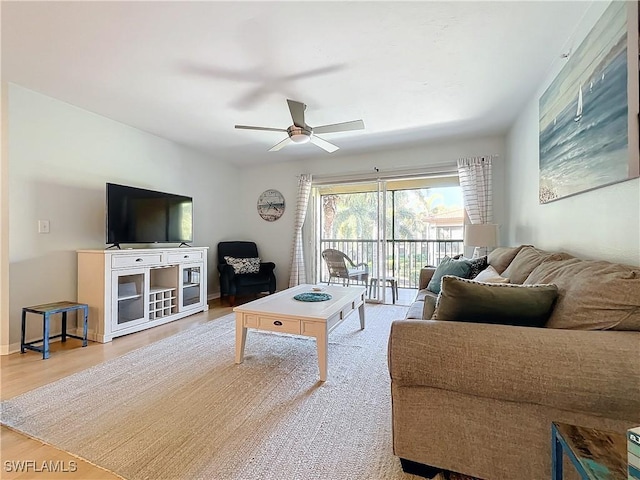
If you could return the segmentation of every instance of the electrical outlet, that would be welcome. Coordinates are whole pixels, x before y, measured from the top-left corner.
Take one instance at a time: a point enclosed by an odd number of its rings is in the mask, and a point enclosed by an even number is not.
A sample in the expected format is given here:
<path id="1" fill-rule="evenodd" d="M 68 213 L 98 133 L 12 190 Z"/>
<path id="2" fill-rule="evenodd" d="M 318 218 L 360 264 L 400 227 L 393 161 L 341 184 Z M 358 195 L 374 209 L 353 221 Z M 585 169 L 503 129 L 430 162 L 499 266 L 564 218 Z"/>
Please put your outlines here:
<path id="1" fill-rule="evenodd" d="M 38 220 L 38 233 L 45 234 L 51 233 L 50 232 L 50 224 L 49 220 Z"/>

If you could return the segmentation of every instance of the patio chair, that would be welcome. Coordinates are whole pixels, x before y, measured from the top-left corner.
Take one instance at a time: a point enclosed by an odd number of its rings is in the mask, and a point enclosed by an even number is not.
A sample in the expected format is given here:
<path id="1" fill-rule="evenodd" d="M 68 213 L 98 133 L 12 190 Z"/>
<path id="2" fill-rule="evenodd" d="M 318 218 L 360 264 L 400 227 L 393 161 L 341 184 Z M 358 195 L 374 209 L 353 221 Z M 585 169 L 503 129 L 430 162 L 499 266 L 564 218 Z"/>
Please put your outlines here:
<path id="1" fill-rule="evenodd" d="M 333 278 L 339 278 L 343 279 L 343 284 L 349 285 L 351 280 L 355 280 L 364 282 L 365 286 L 368 286 L 369 276 L 369 270 L 367 264 L 363 263 L 356 264 L 347 256 L 341 251 L 333 249 L 326 249 L 322 252 L 322 256 L 326 263 L 329 271 L 329 279 L 328 284 L 330 284 Z"/>

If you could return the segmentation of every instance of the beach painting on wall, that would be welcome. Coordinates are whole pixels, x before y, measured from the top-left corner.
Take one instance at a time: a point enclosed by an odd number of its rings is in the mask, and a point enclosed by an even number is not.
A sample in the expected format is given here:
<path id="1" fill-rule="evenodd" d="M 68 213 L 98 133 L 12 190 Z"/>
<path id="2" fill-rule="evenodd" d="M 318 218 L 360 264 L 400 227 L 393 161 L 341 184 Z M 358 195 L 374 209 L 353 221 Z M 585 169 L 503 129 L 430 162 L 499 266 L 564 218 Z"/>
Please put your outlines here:
<path id="1" fill-rule="evenodd" d="M 539 139 L 539 201 L 544 203 L 629 179 L 637 175 L 637 152 L 630 151 L 629 131 L 628 54 L 628 2 L 613 1 L 607 8 L 580 45 L 569 55 L 565 66 L 540 98 Z M 632 109 L 633 115 L 637 117 L 637 110 Z M 637 74 L 630 77 L 637 79 Z"/>

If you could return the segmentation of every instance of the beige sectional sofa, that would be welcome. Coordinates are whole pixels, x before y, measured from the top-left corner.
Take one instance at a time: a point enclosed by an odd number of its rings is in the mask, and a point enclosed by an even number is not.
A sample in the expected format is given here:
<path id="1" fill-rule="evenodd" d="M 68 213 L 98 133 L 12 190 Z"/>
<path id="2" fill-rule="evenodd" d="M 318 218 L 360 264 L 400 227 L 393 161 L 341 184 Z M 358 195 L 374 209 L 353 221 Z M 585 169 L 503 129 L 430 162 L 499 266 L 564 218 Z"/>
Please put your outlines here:
<path id="1" fill-rule="evenodd" d="M 389 367 L 392 389 L 393 445 L 396 456 L 408 461 L 458 472 L 488 480 L 537 480 L 551 477 L 551 423 L 555 421 L 621 432 L 640 423 L 640 268 L 599 261 L 581 260 L 564 253 L 545 252 L 530 246 L 497 249 L 488 256 L 488 263 L 514 284 L 557 284 L 558 295 L 545 328 L 538 328 L 457 321 L 430 320 L 437 297 L 425 290 L 434 269 L 424 269 L 421 276 L 421 289 L 406 318 L 393 323 L 389 340 Z"/>

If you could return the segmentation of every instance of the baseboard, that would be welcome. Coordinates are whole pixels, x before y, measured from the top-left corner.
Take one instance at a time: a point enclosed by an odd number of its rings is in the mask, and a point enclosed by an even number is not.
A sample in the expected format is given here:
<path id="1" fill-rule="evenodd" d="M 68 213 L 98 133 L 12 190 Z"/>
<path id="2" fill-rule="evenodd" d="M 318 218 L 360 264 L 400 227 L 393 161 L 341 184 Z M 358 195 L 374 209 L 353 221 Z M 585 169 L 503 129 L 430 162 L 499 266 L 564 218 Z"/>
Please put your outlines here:
<path id="1" fill-rule="evenodd" d="M 16 342 L 8 345 L 2 345 L 2 349 L 0 351 L 0 355 L 5 356 L 3 355 L 8 355 L 20 352 L 20 346 L 21 346 L 20 342 Z M 60 337 L 56 338 L 50 339 L 49 344 L 61 341 Z M 27 339 L 26 342 L 29 343 L 29 342 L 41 340 L 41 336 L 37 338 Z M 53 335 L 57 335 L 54 332 Z M 38 353 L 37 351 L 33 353 Z"/>
<path id="2" fill-rule="evenodd" d="M 16 342 L 11 344 L 6 344 L 0 345 L 0 356 L 10 355 L 11 354 L 20 352 L 20 342 Z M 106 343 L 111 341 L 112 337 L 107 337 L 103 335 L 99 335 L 95 332 L 89 329 L 87 334 L 87 338 L 89 341 L 101 343 Z M 83 328 L 74 328 L 72 327 L 67 329 L 68 333 L 83 336 Z M 207 295 L 207 301 L 220 298 L 220 292 Z M 42 337 L 27 339 L 27 342 L 39 340 Z M 59 338 L 54 338 L 50 340 L 50 343 L 62 340 Z M 209 309 L 208 303 L 203 307 L 203 311 L 208 311 Z M 51 335 L 56 335 L 62 332 L 51 332 Z M 188 313 L 188 316 L 198 312 Z"/>

